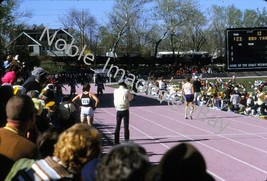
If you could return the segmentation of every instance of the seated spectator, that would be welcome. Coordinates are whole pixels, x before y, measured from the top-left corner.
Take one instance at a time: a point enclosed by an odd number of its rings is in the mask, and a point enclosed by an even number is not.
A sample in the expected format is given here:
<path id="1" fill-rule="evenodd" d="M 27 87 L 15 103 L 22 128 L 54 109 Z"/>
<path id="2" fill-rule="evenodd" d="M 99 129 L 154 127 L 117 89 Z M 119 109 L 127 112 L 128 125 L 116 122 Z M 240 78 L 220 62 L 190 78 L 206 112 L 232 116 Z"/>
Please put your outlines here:
<path id="1" fill-rule="evenodd" d="M 42 159 L 48 156 L 52 156 L 54 151 L 54 146 L 56 143 L 58 139 L 58 137 L 60 133 L 56 128 L 50 128 L 38 136 L 37 141 L 37 149 L 38 151 L 36 159 L 22 158 L 17 161 L 16 161 L 8 175 L 5 180 L 5 181 L 9 181 L 17 174 L 19 174 L 19 171 L 22 171 L 31 167 L 36 160 L 37 159 Z"/>
<path id="2" fill-rule="evenodd" d="M 108 154 L 104 156 L 100 162 L 96 172 L 96 181 L 140 181 L 144 180 L 146 173 L 150 168 L 150 163 L 145 149 L 139 145 L 132 143 L 126 143 L 114 146 Z"/>
<path id="3" fill-rule="evenodd" d="M 160 162 L 159 167 L 159 171 L 160 175 L 158 179 L 156 180 L 163 181 L 179 181 L 177 180 L 186 181 L 194 181 L 198 180 L 209 181 L 215 181 L 214 177 L 213 179 L 207 172 L 206 169 L 206 164 L 204 159 L 202 155 L 193 145 L 185 143 L 184 143 L 177 145 L 172 148 L 165 153 Z"/>
<path id="4" fill-rule="evenodd" d="M 19 96 L 14 96 L 9 99 L 6 106 L 7 119 L 7 123 L 5 127 L 0 128 L 0 137 L 1 141 L 0 148 L 0 168 L 1 172 L 0 176 L 0 180 L 4 180 L 13 165 L 15 161 L 19 160 L 21 158 L 34 158 L 36 155 L 36 146 L 33 142 L 29 141 L 26 137 L 27 133 L 31 127 L 35 124 L 35 111 L 34 104 L 30 97 L 26 95 L 17 95 Z"/>
<path id="5" fill-rule="evenodd" d="M 61 133 L 55 146 L 54 152 L 52 157 L 49 156 L 44 159 L 39 160 L 34 163 L 31 168 L 21 172 L 16 177 L 17 180 L 24 181 L 44 180 L 48 181 L 61 180 L 70 180 L 77 181 L 82 179 L 80 177 L 81 171 L 85 164 L 96 157 L 96 155 L 99 155 L 101 151 L 101 136 L 100 132 L 96 129 L 88 125 L 83 123 L 79 123 L 74 125 L 68 129 Z"/>

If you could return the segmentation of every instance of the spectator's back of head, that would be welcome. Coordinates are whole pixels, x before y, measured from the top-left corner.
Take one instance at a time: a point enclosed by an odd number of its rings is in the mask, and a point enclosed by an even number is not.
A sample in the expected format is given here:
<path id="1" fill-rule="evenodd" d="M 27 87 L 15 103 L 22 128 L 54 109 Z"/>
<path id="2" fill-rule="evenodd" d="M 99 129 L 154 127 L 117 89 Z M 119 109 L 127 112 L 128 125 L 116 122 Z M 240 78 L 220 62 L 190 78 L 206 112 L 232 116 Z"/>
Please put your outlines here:
<path id="1" fill-rule="evenodd" d="M 190 144 L 183 143 L 178 145 L 177 145 L 172 148 L 165 153 L 160 162 L 159 166 L 161 174 L 161 178 L 160 181 L 193 181 L 197 180 L 214 181 L 214 180 L 206 171 L 206 164 L 204 159 L 202 155 L 194 146 Z"/>
<path id="2" fill-rule="evenodd" d="M 14 97 L 14 93 L 13 88 L 10 84 L 5 84 L 1 86 L 0 87 L 0 127 L 4 126 L 6 123 L 6 110 L 5 108 L 8 101 L 13 95 Z"/>
<path id="3" fill-rule="evenodd" d="M 37 144 L 37 148 L 39 153 L 39 158 L 44 158 L 48 156 L 52 156 L 54 151 L 54 146 L 56 143 L 58 139 L 60 132 L 57 128 L 51 127 L 38 136 L 36 144 Z"/>
<path id="4" fill-rule="evenodd" d="M 11 97 L 7 103 L 6 107 L 7 119 L 9 119 L 16 122 L 24 122 L 32 118 L 34 114 L 35 110 L 34 104 L 32 100 L 29 96 L 25 95 L 17 95 L 12 97 Z"/>
<path id="5" fill-rule="evenodd" d="M 140 181 L 144 180 L 146 172 L 147 172 L 150 167 L 151 166 L 144 148 L 136 144 L 132 143 L 127 143 L 123 144 L 114 146 L 110 152 L 106 155 L 104 156 L 99 165 L 97 169 L 96 176 L 96 181 Z"/>

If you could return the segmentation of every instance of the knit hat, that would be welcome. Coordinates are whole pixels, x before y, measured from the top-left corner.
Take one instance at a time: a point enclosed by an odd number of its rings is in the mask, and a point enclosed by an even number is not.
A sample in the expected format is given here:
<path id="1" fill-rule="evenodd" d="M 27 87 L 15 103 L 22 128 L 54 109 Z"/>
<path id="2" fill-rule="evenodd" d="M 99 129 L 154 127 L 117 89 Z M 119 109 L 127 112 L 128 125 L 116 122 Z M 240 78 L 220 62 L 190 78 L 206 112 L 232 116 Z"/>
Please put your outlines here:
<path id="1" fill-rule="evenodd" d="M 46 73 L 43 68 L 39 67 L 36 68 L 31 72 L 33 76 L 37 77 L 38 76 L 44 75 Z"/>

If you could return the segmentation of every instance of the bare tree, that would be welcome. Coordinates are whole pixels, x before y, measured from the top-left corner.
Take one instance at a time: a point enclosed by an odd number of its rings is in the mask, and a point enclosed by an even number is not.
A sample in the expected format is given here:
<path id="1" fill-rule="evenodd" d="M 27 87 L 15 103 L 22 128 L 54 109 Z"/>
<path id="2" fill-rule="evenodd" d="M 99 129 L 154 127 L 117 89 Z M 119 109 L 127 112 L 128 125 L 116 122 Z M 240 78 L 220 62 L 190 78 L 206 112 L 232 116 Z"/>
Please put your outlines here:
<path id="1" fill-rule="evenodd" d="M 17 34 L 21 29 L 26 26 L 25 23 L 24 19 L 27 18 L 31 17 L 31 13 L 27 10 L 23 11 L 18 11 L 21 2 L 17 0 L 6 0 L 1 2 L 0 7 L 0 51 L 3 52 L 7 43 L 11 41 Z"/>
<path id="2" fill-rule="evenodd" d="M 84 10 L 70 9 L 67 14 L 59 18 L 60 22 L 63 24 L 64 28 L 65 28 L 69 29 L 70 33 L 76 37 L 78 37 L 79 42 L 77 43 L 80 43 L 83 48 L 87 42 L 88 44 L 89 42 L 90 48 L 92 51 L 93 43 L 93 37 L 95 36 L 97 29 L 98 25 L 95 17 L 91 15 L 89 11 L 88 10 Z"/>
<path id="3" fill-rule="evenodd" d="M 160 20 L 162 27 L 162 35 L 160 38 L 156 43 L 154 54 L 154 57 L 156 57 L 158 50 L 159 45 L 165 37 L 170 37 L 170 43 L 171 49 L 173 52 L 173 57 L 174 59 L 175 45 L 175 38 L 179 32 L 180 29 L 186 21 L 189 21 L 194 14 L 196 10 L 196 7 L 194 1 L 190 0 L 156 0 L 156 4 L 155 8 L 154 15 L 157 20 Z"/>
<path id="4" fill-rule="evenodd" d="M 206 17 L 200 12 L 198 12 L 196 11 L 194 15 L 190 20 L 185 23 L 185 26 L 182 27 L 181 34 L 182 37 L 188 41 L 184 41 L 184 47 L 185 47 L 189 50 L 196 51 L 200 51 L 201 49 L 207 41 L 207 36 L 204 32 L 206 27 L 207 21 Z"/>
<path id="5" fill-rule="evenodd" d="M 109 33 L 113 34 L 113 44 L 111 48 L 111 51 L 115 57 L 118 46 L 120 45 L 121 50 L 126 49 L 130 50 L 133 45 L 134 47 L 133 34 L 133 30 L 136 24 L 141 17 L 143 11 L 144 5 L 149 2 L 151 1 L 149 0 L 115 0 L 115 4 L 113 8 L 113 10 L 109 15 L 109 22 L 107 26 L 111 29 Z"/>

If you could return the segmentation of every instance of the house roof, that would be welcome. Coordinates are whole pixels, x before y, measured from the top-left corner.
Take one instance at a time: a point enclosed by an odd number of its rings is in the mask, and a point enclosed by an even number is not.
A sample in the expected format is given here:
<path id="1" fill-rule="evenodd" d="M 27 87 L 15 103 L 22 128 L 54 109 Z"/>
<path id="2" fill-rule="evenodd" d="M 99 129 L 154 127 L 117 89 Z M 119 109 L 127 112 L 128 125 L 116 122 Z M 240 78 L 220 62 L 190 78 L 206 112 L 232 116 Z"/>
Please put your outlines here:
<path id="1" fill-rule="evenodd" d="M 71 37 L 73 37 L 69 32 L 62 28 L 61 27 L 58 31 L 62 30 L 60 31 L 62 31 Z"/>
<path id="2" fill-rule="evenodd" d="M 44 31 L 40 29 L 41 30 L 25 30 L 21 33 L 13 40 L 5 47 L 7 47 L 14 43 L 18 38 L 22 36 L 26 36 L 28 38 L 37 45 L 40 46 L 42 46 L 42 44 L 37 41 L 39 40 L 35 40 L 32 36 L 29 36 L 34 33 L 35 35 L 37 32 L 37 35 L 40 31 L 40 34 Z M 74 37 L 66 30 L 62 28 L 58 29 L 50 29 L 49 32 L 53 34 L 53 33 L 57 32 L 57 33 L 61 31 L 63 32 L 72 38 Z"/>
<path id="3" fill-rule="evenodd" d="M 23 32 L 19 35 L 6 46 L 7 47 L 14 43 L 18 38 L 22 36 L 26 36 L 28 38 L 37 45 L 40 46 L 41 46 L 41 44 L 29 35 L 27 33 Z"/>

